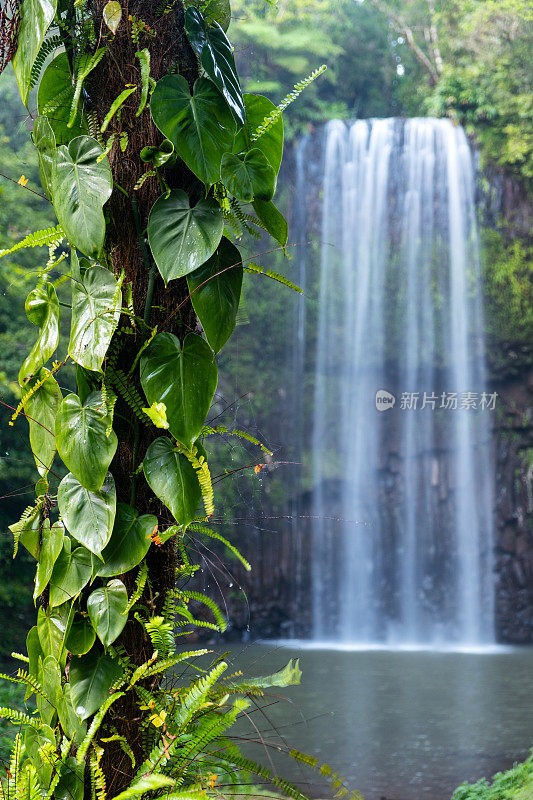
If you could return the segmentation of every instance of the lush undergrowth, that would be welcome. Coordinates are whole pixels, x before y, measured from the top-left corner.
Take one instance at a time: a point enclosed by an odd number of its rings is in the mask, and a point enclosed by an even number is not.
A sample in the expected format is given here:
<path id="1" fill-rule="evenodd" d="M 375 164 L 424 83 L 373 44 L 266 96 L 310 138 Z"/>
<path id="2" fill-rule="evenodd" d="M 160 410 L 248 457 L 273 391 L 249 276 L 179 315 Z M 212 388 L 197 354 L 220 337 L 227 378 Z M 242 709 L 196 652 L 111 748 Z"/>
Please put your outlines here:
<path id="1" fill-rule="evenodd" d="M 455 790 L 451 800 L 533 800 L 533 750 L 531 756 L 524 762 L 516 765 L 510 770 L 496 774 L 490 784 L 485 778 L 473 784 L 464 783 Z"/>

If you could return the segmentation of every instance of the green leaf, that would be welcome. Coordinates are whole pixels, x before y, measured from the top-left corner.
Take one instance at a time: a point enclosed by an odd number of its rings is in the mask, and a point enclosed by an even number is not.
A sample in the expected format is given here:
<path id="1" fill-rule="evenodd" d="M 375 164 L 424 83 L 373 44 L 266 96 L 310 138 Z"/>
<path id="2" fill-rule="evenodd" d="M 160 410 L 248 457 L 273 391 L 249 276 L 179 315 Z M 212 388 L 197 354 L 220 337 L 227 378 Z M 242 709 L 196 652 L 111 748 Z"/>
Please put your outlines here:
<path id="1" fill-rule="evenodd" d="M 122 671 L 118 663 L 110 657 L 100 652 L 95 646 L 88 654 L 73 658 L 71 662 L 69 676 L 73 705 L 78 716 L 84 720 L 92 715 L 108 697 L 111 686 L 121 677 Z"/>
<path id="2" fill-rule="evenodd" d="M 67 127 L 72 130 L 78 118 L 78 106 L 84 80 L 99 63 L 108 48 L 104 47 L 97 49 L 94 53 L 88 52 L 82 52 L 80 56 L 76 59 L 75 71 L 76 77 L 73 97 Z"/>
<path id="3" fill-rule="evenodd" d="M 52 170 L 52 190 L 54 206 L 60 225 L 71 243 L 88 256 L 97 256 L 102 249 L 105 235 L 105 225 L 103 206 L 112 194 L 112 180 L 111 171 L 107 159 L 97 161 L 103 152 L 102 146 L 90 136 L 79 136 L 72 140 L 68 146 L 58 146 Z"/>
<path id="4" fill-rule="evenodd" d="M 113 800 L 131 800 L 142 796 L 148 792 L 160 789 L 174 785 L 176 781 L 169 777 L 156 773 L 148 774 L 131 784 L 129 788 L 117 795 Z"/>
<path id="5" fill-rule="evenodd" d="M 54 132 L 47 117 L 39 115 L 33 123 L 32 138 L 37 151 L 39 163 L 39 173 L 40 179 L 43 189 L 48 197 L 51 198 L 51 180 L 52 166 L 55 155 L 56 147 L 56 141 Z"/>
<path id="6" fill-rule="evenodd" d="M 233 153 L 240 153 L 251 147 L 261 150 L 273 168 L 277 176 L 282 160 L 284 135 L 282 117 L 278 118 L 264 134 L 252 143 L 251 138 L 254 132 L 263 122 L 266 117 L 276 110 L 276 106 L 267 98 L 260 95 L 250 94 L 245 94 L 244 98 L 246 110 L 246 124 L 236 135 L 233 149 Z"/>
<path id="7" fill-rule="evenodd" d="M 86 119 L 78 112 L 74 125 L 69 129 L 68 124 L 74 96 L 74 88 L 72 84 L 72 77 L 67 54 L 63 51 L 48 65 L 43 74 L 39 85 L 37 99 L 38 114 L 48 119 L 58 145 L 68 144 L 75 137 L 87 133 L 88 129 Z"/>
<path id="8" fill-rule="evenodd" d="M 237 690 L 241 686 L 251 686 L 259 688 L 280 687 L 286 687 L 300 684 L 302 673 L 299 667 L 299 659 L 291 659 L 285 667 L 277 672 L 268 676 L 257 677 L 253 677 L 243 682 L 239 683 L 231 681 L 228 685 Z"/>
<path id="9" fill-rule="evenodd" d="M 175 155 L 174 145 L 168 139 L 164 139 L 162 143 L 158 146 L 147 146 L 142 149 L 140 153 L 141 160 L 145 163 L 153 163 L 155 167 L 160 167 L 168 163 L 171 159 L 175 160 L 176 153 Z"/>
<path id="10" fill-rule="evenodd" d="M 30 396 L 25 405 L 25 411 L 29 424 L 30 445 L 34 456 L 38 471 L 41 476 L 46 476 L 52 465 L 56 449 L 56 442 L 54 434 L 55 421 L 62 399 L 61 391 L 57 382 L 51 373 L 43 367 L 37 375 L 36 380 L 40 381 L 45 379 L 41 386 Z"/>
<path id="11" fill-rule="evenodd" d="M 264 154 L 260 149 L 255 147 L 243 155 L 224 154 L 221 164 L 221 179 L 233 196 L 245 203 L 252 202 L 254 198 L 269 201 L 274 196 L 277 178 L 276 173 Z"/>
<path id="12" fill-rule="evenodd" d="M 37 569 L 33 598 L 35 599 L 40 596 L 50 581 L 55 564 L 63 548 L 64 531 L 62 523 L 56 522 L 51 526 L 49 518 L 45 518 L 43 524 L 41 532 L 42 538 L 42 542 Z"/>
<path id="13" fill-rule="evenodd" d="M 68 683 L 63 686 L 62 695 L 58 707 L 59 721 L 67 737 L 72 740 L 74 745 L 77 746 L 83 741 L 87 731 L 86 723 L 82 721 L 76 713 L 72 702 L 71 691 L 71 687 Z"/>
<path id="14" fill-rule="evenodd" d="M 187 334 L 182 347 L 179 339 L 171 333 L 163 333 L 155 336 L 150 345 L 142 355 L 140 365 L 141 383 L 149 404 L 156 402 L 164 402 L 170 431 L 182 446 L 189 449 L 200 434 L 217 386 L 218 372 L 213 353 L 206 341 L 196 334 Z"/>
<path id="15" fill-rule="evenodd" d="M 51 606 L 58 606 L 75 598 L 90 580 L 92 572 L 92 565 L 91 554 L 83 545 L 72 550 L 71 540 L 66 537 L 63 543 L 63 548 L 55 564 L 50 583 L 49 601 Z"/>
<path id="16" fill-rule="evenodd" d="M 91 622 L 104 646 L 109 646 L 121 633 L 128 619 L 127 612 L 128 598 L 127 591 L 121 580 L 113 578 L 107 585 L 92 592 L 87 601 L 87 609 Z"/>
<path id="17" fill-rule="evenodd" d="M 39 681 L 43 689 L 47 699 L 37 696 L 37 700 L 40 716 L 47 725 L 51 725 L 62 697 L 61 682 L 61 676 L 58 664 L 54 655 L 49 655 L 42 661 L 39 673 Z"/>
<path id="18" fill-rule="evenodd" d="M 80 484 L 71 472 L 60 483 L 58 489 L 58 503 L 61 516 L 68 530 L 72 536 L 94 554 L 99 556 L 111 537 L 116 508 L 116 492 L 113 476 L 109 472 L 100 491 L 92 493 Z"/>
<path id="19" fill-rule="evenodd" d="M 84 794 L 84 779 L 85 763 L 80 765 L 75 758 L 71 756 L 65 759 L 61 769 L 61 776 L 54 790 L 53 795 L 54 800 L 83 800 Z"/>
<path id="20" fill-rule="evenodd" d="M 148 408 L 142 408 L 143 411 L 157 428 L 164 429 L 168 429 L 169 425 L 166 414 L 166 407 L 165 403 L 155 402 Z"/>
<path id="21" fill-rule="evenodd" d="M 41 646 L 37 626 L 33 626 L 29 631 L 26 638 L 26 649 L 29 659 L 28 670 L 29 674 L 36 678 L 38 677 L 39 659 L 44 658 L 44 653 Z M 26 694 L 26 700 L 31 693 L 30 689 Z"/>
<path id="22" fill-rule="evenodd" d="M 69 470 L 86 489 L 97 491 L 101 488 L 117 448 L 118 440 L 113 430 L 107 437 L 106 432 L 112 421 L 112 417 L 108 413 L 102 397 L 102 392 L 92 392 L 83 404 L 75 393 L 64 398 L 56 418 L 55 427 L 56 443 L 59 455 Z"/>
<path id="23" fill-rule="evenodd" d="M 83 655 L 91 649 L 96 639 L 96 633 L 92 625 L 87 617 L 78 612 L 74 616 L 71 628 L 65 641 L 65 645 L 68 651 L 75 655 Z"/>
<path id="24" fill-rule="evenodd" d="M 63 646 L 70 627 L 71 619 L 71 606 L 68 602 L 60 606 L 53 609 L 50 605 L 45 608 L 39 608 L 37 619 L 37 629 L 39 641 L 44 656 L 52 656 L 58 660 L 61 666 L 66 663 L 66 651 Z"/>
<path id="25" fill-rule="evenodd" d="M 146 555 L 151 543 L 151 535 L 157 527 L 158 521 L 156 516 L 147 514 L 140 516 L 135 509 L 125 503 L 118 503 L 114 527 L 110 541 L 102 552 L 103 564 L 98 563 L 98 568 L 95 574 L 101 577 L 110 577 L 128 572 L 140 563 Z"/>
<path id="26" fill-rule="evenodd" d="M 192 47 L 199 57 L 204 70 L 224 96 L 236 119 L 242 125 L 245 121 L 245 108 L 242 93 L 233 55 L 233 49 L 222 28 L 216 21 L 212 21 L 212 26 L 207 26 L 203 15 L 199 9 L 190 5 L 185 12 L 185 28 L 187 36 Z"/>
<path id="27" fill-rule="evenodd" d="M 52 777 L 53 769 L 53 765 L 45 761 L 39 753 L 38 750 L 46 745 L 52 745 L 55 750 L 56 744 L 55 737 L 52 729 L 48 725 L 44 724 L 39 729 L 32 726 L 27 726 L 25 732 L 24 741 L 26 754 L 30 759 L 36 770 L 39 779 L 44 788 L 48 788 Z"/>
<path id="28" fill-rule="evenodd" d="M 26 518 L 8 526 L 10 531 L 13 533 L 15 542 L 14 557 L 16 556 L 18 548 L 18 543 L 22 544 L 35 559 L 38 559 L 40 550 L 40 535 L 41 519 L 42 515 L 40 506 L 36 506 Z"/>
<path id="29" fill-rule="evenodd" d="M 115 35 L 122 18 L 122 9 L 120 3 L 115 0 L 109 0 L 104 7 L 103 12 L 103 16 L 104 22 L 111 32 Z"/>
<path id="30" fill-rule="evenodd" d="M 80 279 L 72 281 L 72 313 L 71 332 L 68 351 L 73 360 L 86 369 L 95 372 L 101 371 L 103 361 L 120 316 L 122 298 L 120 289 L 112 273 L 98 264 L 81 271 Z M 72 259 L 76 258 L 73 252 Z"/>
<path id="31" fill-rule="evenodd" d="M 241 292 L 243 275 L 241 256 L 238 249 L 226 238 L 222 238 L 219 246 L 213 256 L 202 266 L 187 277 L 189 291 L 194 309 L 201 323 L 208 342 L 215 353 L 219 352 L 229 338 L 235 327 Z"/>
<path id="32" fill-rule="evenodd" d="M 30 353 L 23 363 L 19 373 L 19 382 L 22 387 L 29 379 L 39 371 L 53 354 L 57 348 L 59 337 L 59 304 L 54 286 L 45 274 L 40 280 L 37 287 L 29 293 L 25 306 L 26 314 L 29 321 L 40 329 L 38 338 Z"/>
<path id="33" fill-rule="evenodd" d="M 288 238 L 288 226 L 286 221 L 282 214 L 272 202 L 267 202 L 257 199 L 253 202 L 253 206 L 258 218 L 262 223 L 270 235 L 283 247 L 287 244 Z"/>
<path id="34" fill-rule="evenodd" d="M 210 198 L 200 200 L 195 206 L 191 207 L 188 195 L 181 190 L 173 190 L 168 197 L 160 196 L 152 208 L 148 222 L 148 239 L 156 264 L 166 284 L 171 280 L 184 276 L 198 268 L 212 255 L 220 241 L 223 230 L 223 214 L 217 202 Z"/>
<path id="35" fill-rule="evenodd" d="M 143 468 L 146 479 L 152 490 L 156 495 L 169 509 L 179 525 L 185 526 L 194 520 L 201 497 L 201 491 L 197 476 L 186 456 L 173 446 L 172 441 L 164 437 L 159 437 L 149 447 L 143 462 Z"/>
<path id="36" fill-rule="evenodd" d="M 17 39 L 17 50 L 12 62 L 21 97 L 26 106 L 30 87 L 32 69 L 48 29 L 53 21 L 57 6 L 57 0 L 22 0 L 19 6 L 20 20 Z"/>
<path id="37" fill-rule="evenodd" d="M 153 120 L 162 133 L 172 142 L 177 152 L 191 170 L 207 187 L 219 181 L 221 159 L 223 154 L 231 149 L 235 130 L 234 118 L 223 96 L 208 78 L 199 78 L 194 85 L 192 97 L 186 80 L 182 75 L 170 74 L 159 80 L 152 95 L 150 104 Z"/>

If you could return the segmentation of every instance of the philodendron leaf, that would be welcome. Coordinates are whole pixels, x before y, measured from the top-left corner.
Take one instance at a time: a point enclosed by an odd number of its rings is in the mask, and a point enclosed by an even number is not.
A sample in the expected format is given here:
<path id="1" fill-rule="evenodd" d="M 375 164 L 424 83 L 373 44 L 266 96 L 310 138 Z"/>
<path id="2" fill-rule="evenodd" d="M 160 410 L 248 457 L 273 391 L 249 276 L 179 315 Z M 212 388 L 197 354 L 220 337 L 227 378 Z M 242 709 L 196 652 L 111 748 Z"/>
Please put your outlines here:
<path id="1" fill-rule="evenodd" d="M 225 32 L 227 31 L 231 20 L 231 13 L 230 0 L 211 0 L 205 9 L 204 12 L 209 22 L 217 22 Z"/>
<path id="2" fill-rule="evenodd" d="M 88 256 L 96 257 L 102 249 L 105 235 L 105 225 L 103 206 L 111 195 L 113 185 L 110 167 L 107 158 L 99 159 L 103 152 L 102 146 L 90 136 L 79 136 L 70 141 L 68 146 L 58 146 L 52 169 L 52 192 L 54 206 L 60 225 L 71 243 Z"/>
<path id="3" fill-rule="evenodd" d="M 56 147 L 56 139 L 53 130 L 47 117 L 39 115 L 33 123 L 32 138 L 37 151 L 39 163 L 39 173 L 42 186 L 47 196 L 51 199 L 51 180 L 52 166 L 55 155 Z"/>
<path id="4" fill-rule="evenodd" d="M 186 456 L 174 447 L 170 438 L 160 437 L 149 446 L 143 462 L 143 468 L 146 479 L 151 488 L 156 495 L 169 509 L 179 525 L 185 526 L 194 520 L 201 497 L 201 491 L 197 476 Z"/>
<path id="5" fill-rule="evenodd" d="M 29 293 L 25 306 L 26 314 L 30 322 L 39 327 L 39 336 L 29 355 L 25 360 L 19 372 L 19 382 L 22 387 L 39 371 L 53 354 L 57 348 L 59 336 L 59 304 L 55 289 L 52 283 L 48 281 L 47 276 L 43 276 L 34 290 Z"/>
<path id="6" fill-rule="evenodd" d="M 162 195 L 155 203 L 150 213 L 148 224 L 148 240 L 156 263 L 165 283 L 173 279 L 185 276 L 199 267 L 212 255 L 220 241 L 223 230 L 223 214 L 217 202 L 210 198 L 201 200 L 191 208 L 188 195 L 181 190 L 173 190 L 168 197 Z"/>
<path id="7" fill-rule="evenodd" d="M 166 407 L 166 413 L 170 431 L 182 446 L 189 450 L 201 431 L 217 386 L 218 372 L 213 352 L 205 340 L 196 334 L 187 334 L 182 346 L 177 337 L 170 333 L 163 333 L 155 336 L 150 345 L 143 354 L 140 364 L 141 383 L 149 404 L 162 401 Z"/>
<path id="8" fill-rule="evenodd" d="M 52 465 L 56 449 L 56 442 L 54 434 L 56 417 L 62 400 L 61 390 L 53 375 L 43 367 L 36 376 L 37 381 L 44 381 L 40 387 L 30 396 L 25 405 L 25 413 L 29 423 L 30 444 L 40 476 L 46 476 Z"/>
<path id="9" fill-rule="evenodd" d="M 49 601 L 51 606 L 58 606 L 75 598 L 90 580 L 92 571 L 91 553 L 83 546 L 76 547 L 73 551 L 71 540 L 65 536 L 62 550 L 55 564 L 50 583 Z"/>
<path id="10" fill-rule="evenodd" d="M 116 434 L 111 430 L 108 437 L 106 432 L 112 421 L 112 417 L 108 413 L 100 391 L 91 393 L 83 405 L 76 394 L 71 394 L 64 398 L 56 418 L 55 427 L 56 443 L 59 455 L 67 467 L 84 487 L 92 491 L 97 491 L 101 488 L 116 450 L 118 442 Z"/>
<path id="11" fill-rule="evenodd" d="M 242 125 L 245 121 L 245 109 L 244 102 L 234 58 L 232 46 L 218 22 L 214 21 L 208 26 L 200 10 L 193 6 L 189 6 L 185 13 L 185 28 L 187 36 L 192 47 L 199 57 L 204 70 L 224 96 L 236 119 Z"/>
<path id="12" fill-rule="evenodd" d="M 104 22 L 111 32 L 115 35 L 122 18 L 122 9 L 120 3 L 115 0 L 109 0 L 104 7 L 103 12 L 103 16 Z"/>
<path id="13" fill-rule="evenodd" d="M 287 244 L 288 238 L 288 226 L 287 222 L 282 214 L 272 202 L 266 202 L 258 199 L 253 202 L 253 207 L 259 219 L 269 234 L 283 247 Z"/>
<path id="14" fill-rule="evenodd" d="M 54 568 L 54 566 L 63 548 L 64 530 L 62 524 L 57 522 L 51 527 L 49 518 L 45 518 L 41 530 L 42 541 L 38 564 L 34 589 L 34 599 L 40 596 L 50 581 Z"/>
<path id="15" fill-rule="evenodd" d="M 225 236 L 213 256 L 202 266 L 187 277 L 189 291 L 194 309 L 201 322 L 207 340 L 215 353 L 219 352 L 229 338 L 235 327 L 241 292 L 243 275 L 242 259 L 239 251 Z"/>
<path id="16" fill-rule="evenodd" d="M 54 608 L 49 605 L 45 608 L 39 608 L 37 619 L 37 629 L 39 642 L 45 657 L 50 655 L 55 657 L 63 667 L 66 662 L 66 657 L 67 653 L 64 644 L 65 639 L 68 634 L 73 615 L 71 615 L 72 608 L 70 603 L 66 603 L 61 606 Z"/>
<path id="17" fill-rule="evenodd" d="M 191 170 L 207 187 L 219 181 L 221 156 L 232 149 L 235 126 L 234 118 L 224 97 L 208 78 L 199 78 L 194 85 L 192 97 L 186 78 L 180 75 L 170 73 L 159 80 L 152 94 L 150 106 L 153 119 L 156 125 L 172 143 L 176 151 Z"/>
<path id="18" fill-rule="evenodd" d="M 273 168 L 262 151 L 258 148 L 253 148 L 243 155 L 239 155 L 228 153 L 223 156 L 221 164 L 221 179 L 231 194 L 239 200 L 246 203 L 252 202 L 256 198 L 269 201 L 274 196 L 277 177 Z"/>
<path id="19" fill-rule="evenodd" d="M 105 646 L 109 646 L 120 635 L 128 619 L 126 612 L 128 601 L 127 591 L 121 580 L 113 579 L 104 586 L 92 592 L 87 601 L 87 610 L 92 624 L 100 640 Z"/>
<path id="20" fill-rule="evenodd" d="M 23 102 L 27 104 L 31 81 L 31 72 L 47 31 L 53 20 L 57 6 L 57 0 L 23 0 L 19 5 L 20 20 L 17 37 L 17 49 L 12 62 L 19 89 Z"/>
<path id="21" fill-rule="evenodd" d="M 85 655 L 73 658 L 71 662 L 69 676 L 72 700 L 76 714 L 82 719 L 86 719 L 96 712 L 107 698 L 111 687 L 121 676 L 122 671 L 117 661 L 102 653 L 94 646 L 91 651 Z"/>
<path id="22" fill-rule="evenodd" d="M 253 132 L 264 122 L 266 117 L 276 110 L 276 106 L 267 98 L 260 95 L 250 94 L 245 94 L 244 98 L 246 110 L 246 124 L 236 135 L 233 148 L 233 153 L 240 153 L 252 148 L 257 148 L 262 151 L 277 175 L 280 169 L 283 152 L 284 129 L 281 116 L 269 127 L 267 131 L 256 140 L 252 141 Z"/>
<path id="23" fill-rule="evenodd" d="M 65 645 L 68 651 L 75 655 L 83 655 L 88 652 L 94 644 L 96 637 L 96 633 L 87 615 L 83 615 L 77 611 L 74 617 L 72 624 L 67 637 L 65 641 Z"/>
<path id="24" fill-rule="evenodd" d="M 40 115 L 48 120 L 58 145 L 68 144 L 73 138 L 88 132 L 87 122 L 78 109 L 74 125 L 69 129 L 68 124 L 74 97 L 74 90 L 67 52 L 62 52 L 52 60 L 43 73 L 38 89 L 37 100 L 38 111 Z"/>
<path id="25" fill-rule="evenodd" d="M 140 563 L 146 555 L 151 543 L 151 535 L 157 528 L 157 517 L 148 514 L 140 516 L 135 509 L 125 503 L 118 503 L 114 527 L 110 541 L 102 552 L 103 564 L 97 561 L 95 574 L 101 577 L 110 577 L 128 572 Z"/>
<path id="26" fill-rule="evenodd" d="M 86 369 L 100 373 L 104 358 L 119 319 L 122 300 L 120 288 L 111 272 L 98 265 L 80 271 L 80 278 L 72 280 L 72 311 L 71 332 L 68 351 L 73 360 Z M 72 260 L 76 258 L 73 252 Z"/>
<path id="27" fill-rule="evenodd" d="M 86 763 L 78 764 L 77 759 L 71 756 L 65 759 L 64 765 L 61 772 L 61 776 L 54 790 L 53 795 L 54 800 L 83 800 L 85 789 L 84 772 Z M 70 733 L 66 733 L 68 737 L 71 738 Z M 66 730 L 64 724 L 62 729 Z"/>
<path id="28" fill-rule="evenodd" d="M 88 491 L 70 472 L 60 483 L 58 489 L 58 503 L 61 516 L 70 534 L 90 551 L 99 557 L 111 536 L 116 510 L 116 492 L 113 476 L 109 472 L 99 492 Z"/>

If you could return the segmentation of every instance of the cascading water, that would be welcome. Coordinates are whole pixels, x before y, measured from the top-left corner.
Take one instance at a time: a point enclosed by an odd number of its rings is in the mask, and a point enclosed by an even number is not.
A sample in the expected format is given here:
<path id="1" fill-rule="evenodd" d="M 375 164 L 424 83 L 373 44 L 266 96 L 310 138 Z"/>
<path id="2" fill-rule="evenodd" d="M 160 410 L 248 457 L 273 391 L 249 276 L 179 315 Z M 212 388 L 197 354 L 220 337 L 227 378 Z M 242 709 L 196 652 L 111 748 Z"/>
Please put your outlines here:
<path id="1" fill-rule="evenodd" d="M 312 587 L 314 639 L 359 643 L 479 645 L 493 640 L 492 473 L 490 445 L 490 413 L 496 399 L 486 390 L 481 282 L 474 198 L 475 175 L 472 154 L 463 130 L 446 120 L 424 119 L 355 121 L 352 125 L 333 120 L 325 130 L 321 245 L 312 439 L 313 519 Z"/>

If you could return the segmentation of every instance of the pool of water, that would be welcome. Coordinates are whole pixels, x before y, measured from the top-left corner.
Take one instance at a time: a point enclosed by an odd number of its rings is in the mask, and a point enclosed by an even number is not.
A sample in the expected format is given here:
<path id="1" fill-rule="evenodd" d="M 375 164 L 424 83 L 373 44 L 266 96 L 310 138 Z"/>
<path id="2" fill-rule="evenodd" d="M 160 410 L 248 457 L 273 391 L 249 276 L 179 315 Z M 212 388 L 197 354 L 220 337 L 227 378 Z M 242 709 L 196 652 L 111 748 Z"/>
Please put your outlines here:
<path id="1" fill-rule="evenodd" d="M 511 766 L 513 761 L 525 758 L 533 744 L 533 715 L 530 710 L 533 693 L 533 649 L 496 648 L 486 652 L 360 650 L 307 648 L 267 643 L 232 648 L 230 656 L 231 665 L 244 670 L 246 676 L 267 674 L 280 668 L 291 658 L 298 657 L 303 671 L 302 685 L 285 690 L 274 689 L 266 710 L 253 710 L 239 732 L 242 736 L 266 741 L 266 745 L 247 745 L 249 755 L 270 766 L 270 759 L 280 771 L 316 796 L 331 797 L 333 793 L 312 773 L 278 754 L 274 745 L 281 735 L 289 744 L 330 764 L 345 776 L 351 788 L 360 789 L 366 800 L 449 800 L 453 789 L 464 780 L 474 780 Z"/>

